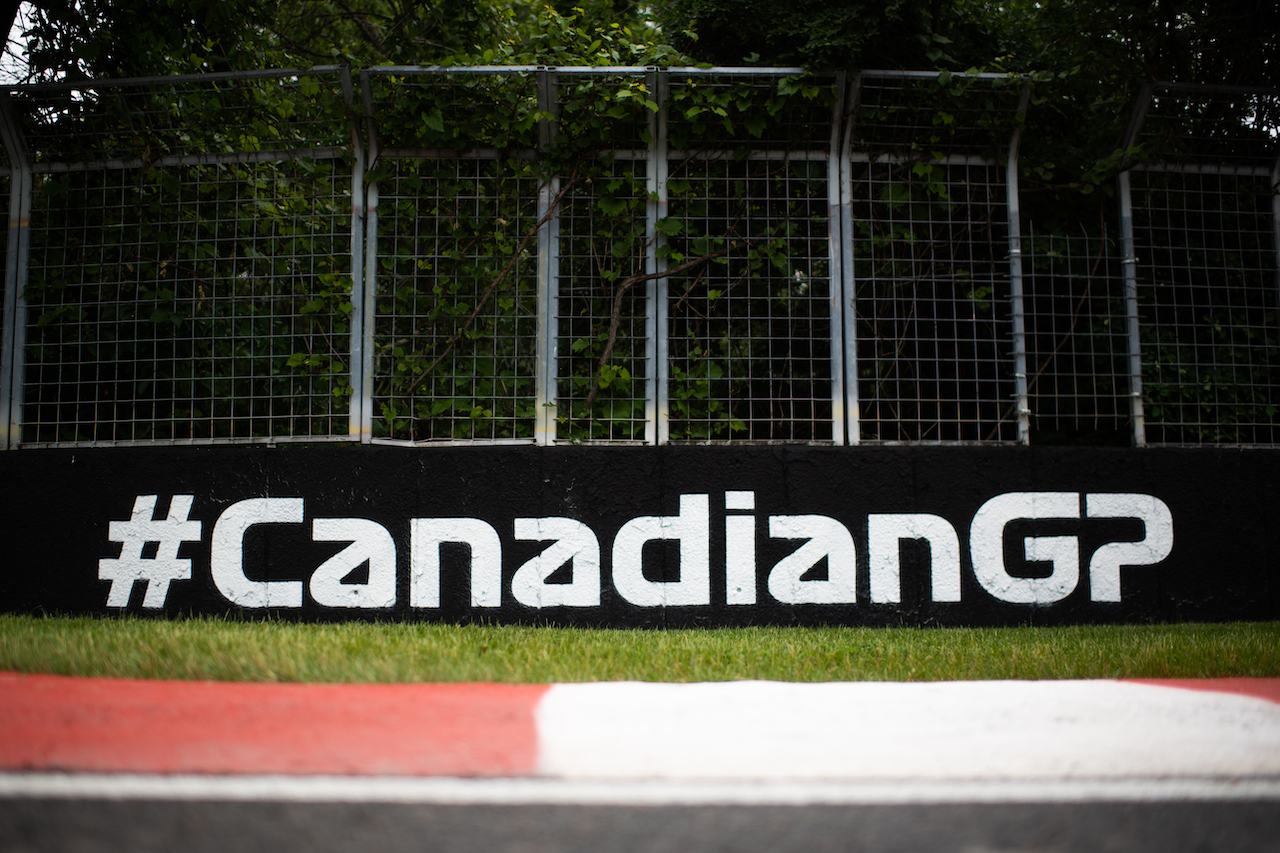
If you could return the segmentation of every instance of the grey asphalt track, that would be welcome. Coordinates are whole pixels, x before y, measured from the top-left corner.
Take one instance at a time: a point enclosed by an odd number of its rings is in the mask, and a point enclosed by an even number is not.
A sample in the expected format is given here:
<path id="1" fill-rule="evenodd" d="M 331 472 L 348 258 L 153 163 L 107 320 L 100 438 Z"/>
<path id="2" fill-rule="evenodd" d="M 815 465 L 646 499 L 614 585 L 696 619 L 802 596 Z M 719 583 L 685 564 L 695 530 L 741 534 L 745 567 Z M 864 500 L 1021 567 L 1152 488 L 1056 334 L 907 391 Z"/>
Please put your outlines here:
<path id="1" fill-rule="evenodd" d="M 1280 851 L 1280 802 L 1216 802 L 757 807 L 450 806 L 411 804 L 270 802 L 266 803 L 10 799 L 0 801 L 0 847 L 5 853 L 131 851 L 318 853 L 325 851 L 536 853 L 567 851 L 590 853 L 688 853 L 692 851 L 755 853 L 848 851 L 958 853 L 1071 853 L 1079 852 L 1176 853 L 1183 851 Z"/>

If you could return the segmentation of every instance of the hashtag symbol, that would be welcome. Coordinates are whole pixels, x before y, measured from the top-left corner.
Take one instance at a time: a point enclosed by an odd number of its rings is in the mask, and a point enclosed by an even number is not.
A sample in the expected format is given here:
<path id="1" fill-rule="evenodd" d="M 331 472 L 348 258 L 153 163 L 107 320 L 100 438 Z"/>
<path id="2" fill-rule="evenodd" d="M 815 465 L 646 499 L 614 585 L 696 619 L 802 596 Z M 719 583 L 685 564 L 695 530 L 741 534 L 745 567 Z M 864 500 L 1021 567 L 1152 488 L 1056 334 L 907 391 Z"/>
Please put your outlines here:
<path id="1" fill-rule="evenodd" d="M 109 607 L 126 607 L 135 583 L 141 581 L 147 584 L 142 607 L 155 609 L 164 606 L 171 581 L 191 579 L 191 560 L 176 556 L 180 545 L 187 541 L 201 541 L 201 521 L 189 521 L 188 517 L 193 501 L 193 495 L 173 495 L 166 519 L 154 519 L 157 495 L 136 496 L 130 521 L 110 521 L 108 541 L 122 543 L 120 558 L 100 558 L 98 578 L 112 581 L 106 602 Z M 157 543 L 154 556 L 146 557 L 143 552 L 149 543 Z"/>

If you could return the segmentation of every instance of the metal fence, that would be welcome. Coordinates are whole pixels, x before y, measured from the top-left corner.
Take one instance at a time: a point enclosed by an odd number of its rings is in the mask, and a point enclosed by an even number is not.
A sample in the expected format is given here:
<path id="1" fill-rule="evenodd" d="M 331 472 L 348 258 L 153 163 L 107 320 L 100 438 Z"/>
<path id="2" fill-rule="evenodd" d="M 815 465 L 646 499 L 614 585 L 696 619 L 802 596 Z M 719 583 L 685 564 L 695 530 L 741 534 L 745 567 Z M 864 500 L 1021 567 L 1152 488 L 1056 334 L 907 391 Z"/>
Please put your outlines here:
<path id="1" fill-rule="evenodd" d="M 1086 441 L 1090 443 L 1127 445 L 1133 442 L 1130 345 L 1125 287 L 1116 236 L 1105 233 L 1081 233 L 1073 234 L 1027 234 L 1022 241 L 1022 261 L 1025 279 L 1026 366 L 1029 407 L 1033 414 L 1037 434 L 1047 441 Z"/>
<path id="2" fill-rule="evenodd" d="M 845 142 L 846 246 L 851 255 L 852 298 L 846 301 L 846 323 L 856 344 L 848 350 L 850 375 L 856 377 L 858 416 L 851 429 L 854 439 L 888 441 L 1025 441 L 1028 433 L 1021 335 L 1013 320 L 1022 288 L 1021 270 L 1009 264 L 1018 245 L 1016 194 L 1017 135 L 1030 93 L 1028 84 L 1000 77 L 940 84 L 934 75 L 862 75 L 855 90 L 856 107 Z"/>
<path id="3" fill-rule="evenodd" d="M 1150 443 L 1198 444 L 1203 443 L 1275 444 L 1280 441 L 1280 305 L 1280 274 L 1277 270 L 1277 248 L 1280 244 L 1280 161 L 1276 147 L 1280 130 L 1280 102 L 1275 93 L 1228 87 L 1191 87 L 1162 84 L 1143 87 L 1126 146 L 1141 146 L 1142 160 L 1122 176 L 1121 191 L 1132 212 L 1125 244 L 1132 247 L 1124 260 L 1137 280 L 1142 374 L 1141 396 L 1135 396 L 1135 421 Z"/>
<path id="4" fill-rule="evenodd" d="M 1125 144 L 1131 158 L 1117 183 L 1119 233 L 1024 234 L 1018 204 L 1019 146 L 1031 85 L 1020 77 L 897 72 L 812 76 L 793 69 L 515 68 L 329 68 L 13 87 L 0 100 L 10 204 L 1 383 L 5 447 L 349 440 L 421 444 L 534 443 L 806 442 L 827 444 L 1070 441 L 1142 444 L 1275 444 L 1279 385 L 1277 92 L 1161 85 L 1144 89 Z"/>
<path id="5" fill-rule="evenodd" d="M 22 445 L 345 439 L 349 398 L 334 391 L 348 382 L 350 347 L 348 312 L 332 309 L 349 298 L 353 256 L 350 81 L 342 68 L 309 71 L 52 85 L 11 92 L 5 108 L 6 142 L 20 188 L 11 202 L 10 257 L 6 296 L 15 309 L 8 359 L 10 443 Z"/>

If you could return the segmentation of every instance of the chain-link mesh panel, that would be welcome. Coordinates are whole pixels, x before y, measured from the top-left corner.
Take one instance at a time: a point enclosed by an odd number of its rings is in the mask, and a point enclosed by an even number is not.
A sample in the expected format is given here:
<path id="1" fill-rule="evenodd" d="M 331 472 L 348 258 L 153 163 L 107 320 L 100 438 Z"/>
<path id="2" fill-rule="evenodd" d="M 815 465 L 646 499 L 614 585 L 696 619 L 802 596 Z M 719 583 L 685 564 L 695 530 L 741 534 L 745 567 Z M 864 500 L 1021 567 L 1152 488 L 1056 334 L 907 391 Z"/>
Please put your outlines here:
<path id="1" fill-rule="evenodd" d="M 19 261 L 17 249 L 24 242 L 21 235 L 21 223 L 25 194 L 21 188 L 27 184 L 23 170 L 12 168 L 10 156 L 15 135 L 4 103 L 0 102 L 0 128 L 6 141 L 0 148 L 0 196 L 8 202 L 8 212 L 0 254 L 5 260 L 5 270 L 0 287 L 0 451 L 18 446 L 21 402 L 21 379 L 14 374 L 20 371 L 22 328 L 15 320 L 23 314 L 19 293 L 25 282 L 19 275 Z"/>
<path id="2" fill-rule="evenodd" d="M 952 156 L 985 158 L 995 163 L 1006 149 L 1015 126 L 1022 82 L 1018 77 L 880 72 L 864 72 L 857 77 L 855 150 L 872 155 L 910 156 L 914 162 L 940 161 Z"/>
<path id="3" fill-rule="evenodd" d="M 648 149 L 656 104 L 651 75 L 635 71 L 601 74 L 582 70 L 556 74 L 557 126 L 553 154 L 562 164 L 565 198 L 557 214 L 557 344 L 556 437 L 559 442 L 642 442 L 653 439 L 652 394 L 654 342 L 650 336 L 655 282 L 639 279 L 647 273 L 652 244 L 646 232 Z"/>
<path id="4" fill-rule="evenodd" d="M 38 176 L 31 234 L 28 341 L 23 441 L 36 443 L 154 441 L 341 436 L 347 432 L 350 277 L 350 178 L 342 164 L 331 161 L 293 162 L 70 172 Z"/>
<path id="5" fill-rule="evenodd" d="M 1131 125 L 1122 244 L 1133 230 L 1134 257 L 1120 257 L 1100 235 L 1022 239 L 1023 336 L 1015 341 L 1004 160 L 1025 99 L 1021 81 L 992 75 L 863 72 L 833 134 L 832 107 L 841 102 L 838 79 L 777 69 L 369 69 L 362 75 L 363 119 L 352 110 L 348 78 L 333 68 L 11 87 L 3 119 L 20 177 L 33 173 L 27 313 L 18 323 L 22 444 L 339 440 L 372 411 L 372 437 L 414 441 L 841 441 L 840 369 L 848 396 L 849 440 L 891 443 L 1018 440 L 1015 370 L 1022 352 L 1034 439 L 1118 442 L 1142 402 L 1150 444 L 1276 444 L 1280 388 L 1280 281 L 1276 259 L 1278 99 L 1274 91 L 1154 84 Z M 363 340 L 353 340 L 352 253 L 361 239 L 376 241 L 359 284 L 375 293 Z M 1143 396 L 1129 375 L 1141 350 Z M 1135 280 L 1139 314 L 1126 303 Z"/>
<path id="6" fill-rule="evenodd" d="M 4 340 L 5 351 L 0 353 L 0 364 L 5 372 L 11 369 L 10 362 L 13 356 L 7 339 L 11 333 L 7 334 L 10 308 L 8 289 L 18 285 L 10 283 L 7 271 L 0 281 L 0 340 Z M 11 204 L 10 196 L 13 179 L 9 165 L 0 165 L 0 198 Z M 8 262 L 9 236 L 9 225 L 6 221 L 0 241 L 0 256 Z M 0 435 L 4 435 L 3 446 L 7 447 L 9 440 L 7 436 L 9 427 L 8 423 L 0 423 Z M 2 399 L 0 405 L 6 417 L 9 413 L 10 399 Z M 7 375 L 0 385 L 8 393 L 8 384 L 13 378 Z M 8 162 L 1 149 L 0 150 L 0 162 Z"/>
<path id="7" fill-rule="evenodd" d="M 832 310 L 832 252 L 828 185 L 833 113 L 839 82 L 833 76 L 711 72 L 700 75 L 672 73 L 670 96 L 670 154 L 667 186 L 668 226 L 660 231 L 668 268 L 683 271 L 668 278 L 668 434 L 671 441 L 833 441 Z"/>
<path id="8" fill-rule="evenodd" d="M 1143 383 L 1149 444 L 1272 444 L 1280 441 L 1280 318 L 1272 211 L 1274 192 L 1269 179 L 1250 176 L 1137 170 L 1132 178 L 1142 331 Z"/>
<path id="9" fill-rule="evenodd" d="M 826 160 L 780 159 L 688 160 L 672 166 L 670 211 L 683 227 L 668 242 L 680 258 L 717 257 L 670 281 L 669 390 L 671 440 L 749 440 L 832 441 L 831 301 Z"/>
<path id="10" fill-rule="evenodd" d="M 742 155 L 749 151 L 826 151 L 831 139 L 831 107 L 835 92 L 835 78 L 821 75 L 709 71 L 673 70 L 670 75 L 669 148 L 672 152 L 729 151 Z"/>
<path id="11" fill-rule="evenodd" d="M 1076 237 L 1029 234 L 1022 238 L 1028 379 L 1033 441 L 1086 441 L 1127 445 L 1131 440 L 1131 411 L 1123 277 L 1120 272 L 1118 248 L 1108 239 L 1082 234 Z"/>
<path id="12" fill-rule="evenodd" d="M 1280 97 L 1272 93 L 1173 87 L 1157 91 L 1137 140 L 1143 160 L 1130 175 L 1142 336 L 1141 341 L 1147 441 L 1156 444 L 1272 444 L 1280 442 L 1280 309 L 1278 295 L 1275 168 L 1280 134 Z"/>
<path id="13" fill-rule="evenodd" d="M 481 73 L 432 71 L 424 69 L 372 69 L 363 75 L 364 96 L 379 154 L 368 177 L 378 193 L 376 283 L 372 401 L 374 437 L 422 442 L 532 440 L 537 412 L 535 400 L 538 299 L 538 193 L 544 170 L 533 154 L 539 143 L 539 94 L 536 74 L 529 70 Z"/>
<path id="14" fill-rule="evenodd" d="M 11 169 L 6 165 L 0 165 L 0 197 L 7 206 L 11 201 L 10 197 L 12 184 Z M 8 259 L 9 235 L 9 226 L 6 222 L 0 235 L 0 257 Z M 4 293 L 0 290 L 0 329 L 4 329 L 7 318 L 7 301 Z M 0 149 L 0 163 L 7 161 Z M 0 286 L 7 287 L 7 283 Z"/>
<path id="15" fill-rule="evenodd" d="M 1280 136 L 1280 97 L 1275 90 L 1171 84 L 1153 84 L 1149 105 L 1145 104 L 1145 115 L 1135 142 L 1140 163 L 1185 167 L 1186 171 L 1206 170 L 1233 173 L 1269 174 L 1277 168 L 1277 141 Z"/>
<path id="16" fill-rule="evenodd" d="M 308 71 L 272 71 L 128 81 L 98 81 L 80 84 L 62 83 L 14 88 L 13 109 L 37 168 L 44 164 L 79 164 L 103 167 L 126 165 L 155 166 L 185 157 L 209 161 L 231 153 L 269 159 L 273 153 L 308 151 L 314 156 L 350 145 L 349 111 L 339 69 L 316 69 Z"/>
<path id="17" fill-rule="evenodd" d="M 391 158 L 400 155 L 446 157 L 492 150 L 534 150 L 539 144 L 538 86 L 536 73 L 530 69 L 457 71 L 448 72 L 425 69 L 376 68 L 366 70 L 361 76 L 366 111 L 371 118 L 381 156 Z"/>
<path id="18" fill-rule="evenodd" d="M 861 434 L 862 441 L 940 442 L 1014 440 L 1011 328 L 1007 295 L 1007 240 L 1001 171 L 994 166 L 933 163 L 923 177 L 912 164 L 866 163 L 854 168 L 854 223 L 853 270 Z"/>
<path id="19" fill-rule="evenodd" d="M 374 388 L 375 436 L 416 441 L 518 439 L 533 436 L 535 364 L 537 247 L 536 236 L 538 182 L 533 164 L 526 161 L 482 159 L 396 159 L 384 161 L 379 187 L 378 282 Z"/>
<path id="20" fill-rule="evenodd" d="M 350 164 L 343 160 L 350 126 L 339 74 L 279 72 L 268 74 L 31 87 L 13 92 L 13 110 L 28 139 L 36 173 L 31 216 L 23 443 L 193 442 L 338 438 L 348 433 L 351 217 Z"/>
<path id="21" fill-rule="evenodd" d="M 645 162 L 618 160 L 589 184 L 571 189 L 560 212 L 559 251 L 557 438 L 562 441 L 644 442 L 649 419 L 646 408 L 649 365 L 647 321 L 653 284 L 636 278 L 645 274 Z"/>
<path id="22" fill-rule="evenodd" d="M 563 175 L 577 174 L 585 180 L 593 174 L 597 157 L 607 161 L 617 157 L 628 159 L 643 157 L 649 141 L 650 119 L 657 106 L 654 92 L 650 91 L 651 75 L 634 70 L 596 71 L 588 69 L 566 69 L 555 72 L 547 82 L 555 90 L 554 133 L 547 155 L 561 164 L 560 171 Z M 601 174 L 608 175 L 610 170 L 606 161 L 600 165 Z"/>
<path id="23" fill-rule="evenodd" d="M 1019 87 L 1006 79 L 868 73 L 860 77 L 850 168 L 852 267 L 861 441 L 894 442 L 1012 441 L 1017 439 L 1008 276 L 1008 244 L 1004 170 L 998 160 L 1015 124 Z"/>

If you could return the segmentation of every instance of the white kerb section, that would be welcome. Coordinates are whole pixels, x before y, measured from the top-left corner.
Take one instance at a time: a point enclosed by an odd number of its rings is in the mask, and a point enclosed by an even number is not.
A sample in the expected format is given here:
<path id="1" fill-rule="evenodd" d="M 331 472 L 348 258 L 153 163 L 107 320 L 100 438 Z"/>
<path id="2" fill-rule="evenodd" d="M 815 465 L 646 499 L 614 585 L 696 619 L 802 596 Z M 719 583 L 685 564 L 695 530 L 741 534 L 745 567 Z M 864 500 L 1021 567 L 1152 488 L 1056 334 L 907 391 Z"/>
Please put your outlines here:
<path id="1" fill-rule="evenodd" d="M 564 778 L 695 780 L 1065 780 L 1191 777 L 1252 778 L 1280 776 L 1280 705 L 1259 698 L 1110 681 L 823 683 L 734 682 L 689 684 L 605 683 L 553 685 L 537 709 L 540 774 Z"/>

